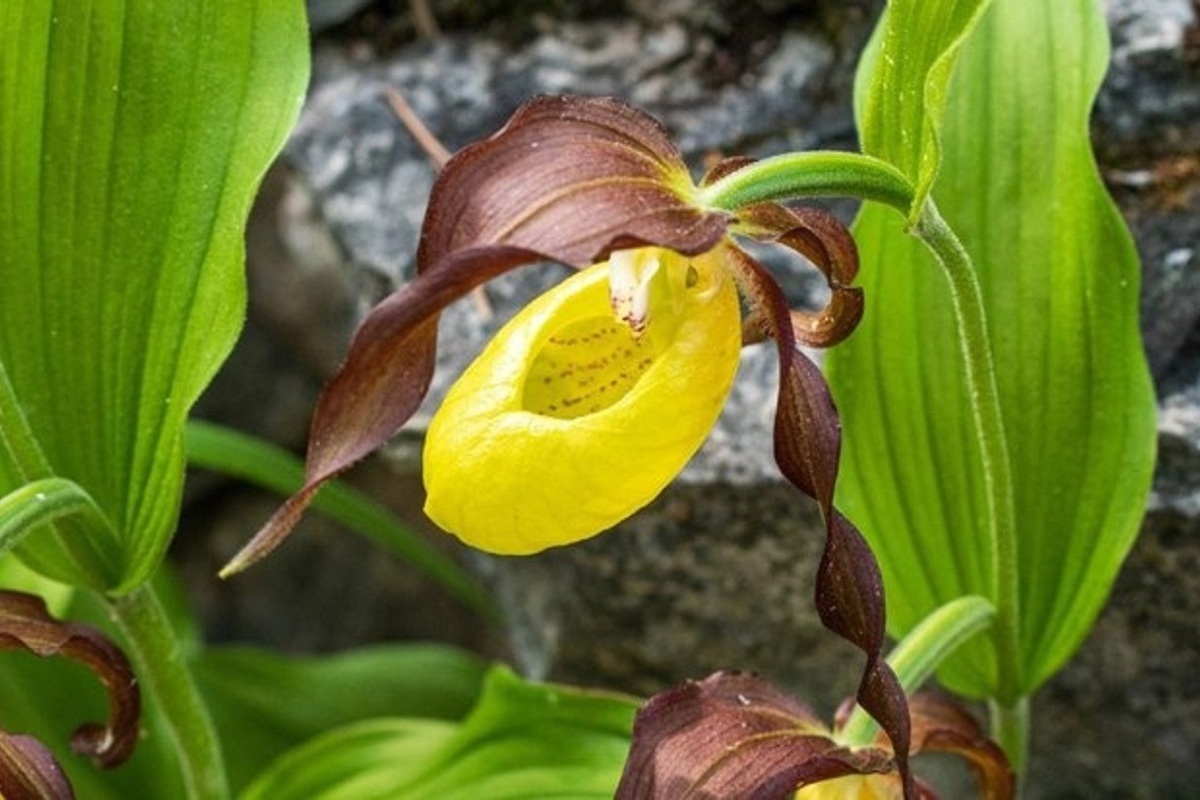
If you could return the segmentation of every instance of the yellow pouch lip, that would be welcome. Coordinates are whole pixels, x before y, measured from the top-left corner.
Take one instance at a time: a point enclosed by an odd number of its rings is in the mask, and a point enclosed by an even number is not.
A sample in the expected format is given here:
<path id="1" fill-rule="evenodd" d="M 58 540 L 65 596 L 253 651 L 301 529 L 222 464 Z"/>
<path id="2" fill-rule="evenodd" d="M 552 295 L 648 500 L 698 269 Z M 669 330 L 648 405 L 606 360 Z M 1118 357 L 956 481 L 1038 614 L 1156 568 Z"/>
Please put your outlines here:
<path id="1" fill-rule="evenodd" d="M 714 253 L 689 261 L 700 267 L 700 282 L 687 274 L 689 259 L 667 252 L 673 261 L 668 300 L 655 303 L 653 325 L 664 339 L 652 365 L 621 399 L 600 411 L 568 420 L 528 412 L 522 407 L 526 374 L 533 357 L 554 333 L 575 320 L 610 314 L 607 261 L 587 268 L 537 298 L 500 331 L 449 392 L 429 426 L 425 449 L 426 512 L 434 522 L 472 546 L 498 554 L 525 554 L 587 538 L 614 525 L 651 501 L 678 473 L 705 440 L 724 403 L 737 368 L 740 350 L 740 311 L 735 287 Z"/>

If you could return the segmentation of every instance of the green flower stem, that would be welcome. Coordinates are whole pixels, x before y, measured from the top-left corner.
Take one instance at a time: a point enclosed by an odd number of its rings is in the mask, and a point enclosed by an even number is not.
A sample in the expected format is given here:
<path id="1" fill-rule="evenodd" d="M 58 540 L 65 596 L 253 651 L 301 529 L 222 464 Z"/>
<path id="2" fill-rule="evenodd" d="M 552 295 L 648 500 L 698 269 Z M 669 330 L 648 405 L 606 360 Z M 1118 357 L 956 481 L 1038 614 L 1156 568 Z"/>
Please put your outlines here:
<path id="1" fill-rule="evenodd" d="M 782 154 L 751 163 L 697 190 L 696 201 L 703 206 L 731 211 L 752 203 L 800 197 L 832 196 L 853 197 L 882 202 L 900 209 L 907 214 L 914 200 L 914 187 L 904 175 L 888 163 L 864 154 L 835 151 L 814 151 Z"/>
<path id="2" fill-rule="evenodd" d="M 1020 688 L 1020 669 L 1018 553 L 1013 493 L 1013 480 L 981 288 L 969 254 L 929 198 L 923 207 L 914 231 L 932 251 L 948 280 L 965 365 L 967 387 L 979 441 L 987 506 L 989 539 L 991 543 L 992 584 L 996 615 L 993 631 L 998 663 L 997 705 L 1003 708 L 1020 708 L 1023 704 Z M 1004 723 L 1006 742 L 997 735 L 1018 774 L 1024 765 L 1021 755 L 1026 748 L 1027 726 Z M 993 719 L 994 731 L 1002 723 Z"/>
<path id="3" fill-rule="evenodd" d="M 892 650 L 887 660 L 898 678 L 906 694 L 910 694 L 920 687 L 946 658 L 961 645 L 991 625 L 995 616 L 995 607 L 985 598 L 978 596 L 966 596 L 942 605 L 926 617 Z M 879 726 L 861 706 L 856 706 L 838 734 L 839 741 L 850 746 L 865 746 L 873 742 L 879 732 Z"/>
<path id="4" fill-rule="evenodd" d="M 180 762 L 186 797 L 190 800 L 225 800 L 230 794 L 220 743 L 207 708 L 199 692 L 166 612 L 150 584 L 144 584 L 127 595 L 110 601 L 109 608 L 122 633 L 141 686 L 160 708 L 167 733 Z"/>

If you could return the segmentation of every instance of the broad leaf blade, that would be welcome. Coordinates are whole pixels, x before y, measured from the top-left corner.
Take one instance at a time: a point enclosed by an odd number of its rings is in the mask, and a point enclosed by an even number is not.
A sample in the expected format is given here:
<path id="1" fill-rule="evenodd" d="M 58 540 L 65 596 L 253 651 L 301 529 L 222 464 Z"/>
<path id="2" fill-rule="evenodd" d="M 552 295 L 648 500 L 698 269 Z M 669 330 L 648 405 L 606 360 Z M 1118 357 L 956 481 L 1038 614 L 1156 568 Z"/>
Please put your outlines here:
<path id="1" fill-rule="evenodd" d="M 367 721 L 323 735 L 275 761 L 242 796 L 244 800 L 308 800 L 315 797 L 388 798 L 392 800 L 497 800 L 515 798 L 612 798 L 629 746 L 629 736 L 636 705 L 630 698 L 525 682 L 502 667 L 489 672 L 480 701 L 459 726 L 430 720 L 386 719 Z"/>
<path id="2" fill-rule="evenodd" d="M 1020 580 L 1021 692 L 1032 692 L 1075 650 L 1098 613 L 1139 525 L 1154 460 L 1154 401 L 1137 328 L 1138 263 L 1130 238 L 1099 180 L 1088 141 L 1087 115 L 1107 62 L 1107 36 L 1098 6 L 1088 0 L 1048 3 L 1032 0 L 997 0 L 963 49 L 950 92 L 943 132 L 944 153 L 934 198 L 975 259 L 983 287 L 1014 481 Z M 990 545 L 984 538 L 983 482 L 947 289 L 931 260 L 888 211 L 867 207 L 856 224 L 867 304 L 863 325 L 847 344 L 830 354 L 831 378 L 847 430 L 840 501 L 872 540 L 885 574 L 893 633 L 902 634 L 940 603 L 974 592 L 995 599 Z M 954 689 L 974 695 L 993 695 L 997 673 L 990 644 L 970 644 L 941 674 Z"/>
<path id="3" fill-rule="evenodd" d="M 242 229 L 254 189 L 298 112 L 307 70 L 306 34 L 301 3 L 230 0 L 158 5 L 107 0 L 80 2 L 37 1 L 0 7 L 0 236 L 0 358 L 51 471 L 82 486 L 105 512 L 120 540 L 120 553 L 99 581 L 118 591 L 144 580 L 161 556 L 176 521 L 183 471 L 183 425 L 189 408 L 227 354 L 242 323 L 244 301 Z M 37 536 L 21 552 L 45 572 L 70 580 L 98 580 L 64 564 Z"/>
<path id="4" fill-rule="evenodd" d="M 397 787 L 416 765 L 428 762 L 453 740 L 459 725 L 442 720 L 411 718 L 379 718 L 366 720 L 334 729 L 288 752 L 274 762 L 239 796 L 239 800 L 334 800 L 338 798 L 360 798 L 367 800 L 408 797 L 399 793 Z"/>
<path id="5" fill-rule="evenodd" d="M 192 667 L 221 735 L 233 786 L 243 786 L 272 759 L 327 730 L 386 715 L 456 720 L 467 714 L 478 696 L 485 671 L 484 663 L 466 653 L 442 645 L 415 645 L 370 647 L 336 655 L 312 657 L 287 656 L 246 647 L 212 649 L 199 654 Z"/>

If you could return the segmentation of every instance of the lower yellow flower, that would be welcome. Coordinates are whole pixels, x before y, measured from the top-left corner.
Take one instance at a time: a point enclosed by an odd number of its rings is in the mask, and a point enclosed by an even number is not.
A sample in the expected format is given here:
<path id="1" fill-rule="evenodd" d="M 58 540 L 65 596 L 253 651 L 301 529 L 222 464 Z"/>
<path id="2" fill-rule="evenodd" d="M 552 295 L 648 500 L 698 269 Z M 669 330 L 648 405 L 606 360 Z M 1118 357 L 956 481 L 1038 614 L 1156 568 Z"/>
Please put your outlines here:
<path id="1" fill-rule="evenodd" d="M 804 787 L 794 795 L 793 800 L 903 800 L 903 786 L 898 776 L 894 774 L 868 774 L 866 775 L 848 775 Z"/>
<path id="2" fill-rule="evenodd" d="M 587 268 L 541 296 L 508 323 L 449 391 L 429 428 L 423 454 L 428 516 L 436 523 L 474 547 L 498 554 L 526 554 L 588 538 L 616 524 L 650 502 L 680 472 L 714 426 L 737 370 L 741 345 L 740 306 L 720 248 L 691 260 L 661 247 L 616 252 L 609 261 Z M 610 290 L 610 273 L 615 281 L 632 278 L 631 295 Z"/>

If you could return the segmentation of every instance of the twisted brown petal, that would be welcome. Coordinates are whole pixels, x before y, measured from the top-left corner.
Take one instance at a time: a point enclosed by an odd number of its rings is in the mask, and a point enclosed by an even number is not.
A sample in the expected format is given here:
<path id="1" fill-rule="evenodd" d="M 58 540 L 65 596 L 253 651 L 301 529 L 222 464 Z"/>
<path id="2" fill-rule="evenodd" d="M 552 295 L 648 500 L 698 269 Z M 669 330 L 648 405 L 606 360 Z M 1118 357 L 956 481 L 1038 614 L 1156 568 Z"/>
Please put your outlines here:
<path id="1" fill-rule="evenodd" d="M 752 800 L 783 800 L 801 786 L 844 775 L 889 772 L 894 766 L 887 752 L 872 747 L 851 752 L 836 743 L 809 709 L 765 680 L 747 673 L 719 672 L 700 682 L 689 681 L 654 696 L 636 717 L 630 755 L 616 793 L 617 800 L 646 800 L 681 797 L 709 800 L 737 797 Z"/>
<path id="2" fill-rule="evenodd" d="M 792 310 L 790 314 L 795 337 L 806 345 L 823 348 L 833 346 L 850 335 L 860 321 L 863 308 L 862 290 L 851 285 L 858 271 L 857 249 L 848 230 L 836 217 L 825 211 L 813 208 L 789 208 L 773 203 L 761 203 L 739 209 L 737 230 L 757 238 L 775 241 L 800 253 L 823 273 L 831 293 L 827 307 L 815 312 Z"/>
<path id="3" fill-rule="evenodd" d="M 39 656 L 63 656 L 86 666 L 103 683 L 108 693 L 110 718 L 107 726 L 90 723 L 80 726 L 72 736 L 71 746 L 76 752 L 93 757 L 101 766 L 112 767 L 122 763 L 131 753 L 138 737 L 140 709 L 140 693 L 131 666 L 119 648 L 100 631 L 85 625 L 58 621 L 50 616 L 42 598 L 19 592 L 0 589 L 0 650 L 22 649 Z"/>
<path id="4" fill-rule="evenodd" d="M 942 752 L 958 754 L 967 760 L 978 781 L 981 800 L 1011 800 L 1015 795 L 1015 776 L 1002 750 L 984 734 L 977 722 L 957 704 L 942 695 L 929 692 L 915 694 L 909 701 L 913 731 L 913 753 L 928 752 Z"/>
<path id="5" fill-rule="evenodd" d="M 775 458 L 783 474 L 792 483 L 818 501 L 826 523 L 827 539 L 817 578 L 816 605 L 823 624 L 860 648 L 867 658 L 856 699 L 878 721 L 891 740 L 907 796 L 917 796 L 908 766 L 909 720 L 904 694 L 892 670 L 883 659 L 885 608 L 881 576 L 873 554 L 858 530 L 832 506 L 840 449 L 840 423 L 827 386 L 819 369 L 799 351 L 784 293 L 770 273 L 744 253 L 735 250 L 734 262 L 754 314 L 777 344 L 780 360 L 780 384 L 775 423 Z M 834 264 L 817 264 L 823 272 L 834 273 Z"/>
<path id="6" fill-rule="evenodd" d="M 765 335 L 776 341 L 780 359 L 780 386 L 775 425 L 775 457 L 787 478 L 818 501 L 825 516 L 830 516 L 840 451 L 840 422 L 824 379 L 819 370 L 797 347 L 786 298 L 772 275 L 741 250 L 730 248 L 730 254 L 754 320 L 760 324 Z"/>

